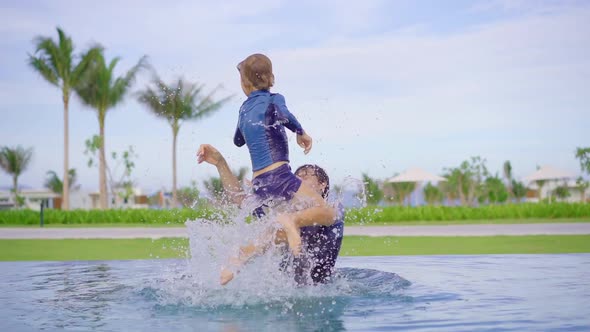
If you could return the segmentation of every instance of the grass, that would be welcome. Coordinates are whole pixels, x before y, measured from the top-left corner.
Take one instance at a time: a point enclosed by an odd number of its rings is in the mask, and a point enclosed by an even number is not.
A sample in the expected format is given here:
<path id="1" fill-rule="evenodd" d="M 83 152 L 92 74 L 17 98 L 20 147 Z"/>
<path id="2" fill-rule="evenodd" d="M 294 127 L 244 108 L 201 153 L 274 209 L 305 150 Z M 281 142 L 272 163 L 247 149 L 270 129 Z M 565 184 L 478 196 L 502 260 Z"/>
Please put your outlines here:
<path id="1" fill-rule="evenodd" d="M 504 236 L 482 237 L 380 237 L 348 236 L 344 239 L 341 254 L 345 256 L 427 255 L 458 254 L 539 254 L 562 253 L 590 253 L 590 235 L 541 235 L 539 236 Z M 119 260 L 187 257 L 188 238 L 166 238 L 157 240 L 145 239 L 79 239 L 57 240 L 0 240 L 0 261 L 36 261 L 93 260 Z"/>
<path id="2" fill-rule="evenodd" d="M 573 253 L 590 253 L 590 235 L 537 235 L 535 236 L 509 236 L 453 237 L 380 237 L 350 236 L 345 238 L 341 252 L 342 255 L 351 256 L 413 255 L 447 255 L 470 254 L 540 254 Z"/>
<path id="3" fill-rule="evenodd" d="M 182 238 L 166 238 L 157 240 L 147 239 L 74 239 L 52 240 L 0 240 L 0 261 L 42 261 L 53 260 L 57 261 L 78 260 L 119 260 L 165 258 L 176 258 L 185 256 L 188 239 Z"/>
<path id="4" fill-rule="evenodd" d="M 531 218 L 527 219 L 500 219 L 478 220 L 460 220 L 438 221 L 422 221 L 376 222 L 368 222 L 361 225 L 363 226 L 415 226 L 438 225 L 484 224 L 524 224 L 547 223 L 581 223 L 590 222 L 590 218 L 564 218 L 554 219 Z M 184 223 L 95 223 L 91 224 L 45 224 L 44 227 L 51 228 L 105 228 L 144 227 L 149 228 L 156 227 L 185 227 Z M 0 224 L 0 228 L 39 228 L 39 224 Z M 349 227 L 359 226 L 359 224 L 350 224 Z"/>

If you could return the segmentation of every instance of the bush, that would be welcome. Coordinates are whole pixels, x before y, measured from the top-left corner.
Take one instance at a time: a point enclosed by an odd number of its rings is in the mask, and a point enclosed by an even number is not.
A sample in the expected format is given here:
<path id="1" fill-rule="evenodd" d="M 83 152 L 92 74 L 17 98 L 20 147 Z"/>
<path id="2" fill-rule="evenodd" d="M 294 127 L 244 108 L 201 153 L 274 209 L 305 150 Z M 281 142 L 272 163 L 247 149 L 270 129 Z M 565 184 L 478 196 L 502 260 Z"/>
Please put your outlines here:
<path id="1" fill-rule="evenodd" d="M 560 203 L 533 203 L 494 205 L 489 205 L 477 207 L 451 206 L 431 206 L 411 207 L 399 206 L 377 207 L 369 207 L 357 209 L 348 209 L 345 221 L 349 224 L 362 224 L 372 222 L 386 223 L 390 222 L 417 221 L 491 220 L 496 219 L 516 219 L 535 218 L 542 219 L 565 218 L 590 218 L 590 204 L 558 202 Z M 49 209 L 45 210 L 44 223 L 49 224 L 182 224 L 186 221 L 199 218 L 222 221 L 227 221 L 227 213 L 218 209 L 206 208 L 195 209 L 154 210 L 146 209 L 79 210 L 65 211 Z M 39 212 L 31 210 L 7 210 L 0 212 L 0 224 L 9 225 L 28 225 L 39 224 Z"/>
<path id="2" fill-rule="evenodd" d="M 137 223 L 150 224 L 181 224 L 190 219 L 191 220 L 199 218 L 214 220 L 221 220 L 225 218 L 224 212 L 204 208 L 199 210 L 187 209 L 155 210 L 145 209 L 124 209 L 96 210 L 75 210 L 67 211 L 48 209 L 44 210 L 44 224 L 133 224 Z M 11 225 L 26 225 L 39 224 L 40 220 L 39 211 L 29 210 L 7 210 L 5 211 L 0 211 L 0 224 Z"/>
<path id="3" fill-rule="evenodd" d="M 478 220 L 499 219 L 513 219 L 536 218 L 543 219 L 566 218 L 590 218 L 590 204 L 574 203 L 554 203 L 548 204 L 524 203 L 522 204 L 490 205 L 475 207 L 453 206 L 432 206 L 410 207 L 399 206 L 377 207 L 368 207 L 360 209 L 351 209 L 347 211 L 346 222 L 350 224 L 361 224 L 369 222 L 381 222 L 426 221 Z"/>

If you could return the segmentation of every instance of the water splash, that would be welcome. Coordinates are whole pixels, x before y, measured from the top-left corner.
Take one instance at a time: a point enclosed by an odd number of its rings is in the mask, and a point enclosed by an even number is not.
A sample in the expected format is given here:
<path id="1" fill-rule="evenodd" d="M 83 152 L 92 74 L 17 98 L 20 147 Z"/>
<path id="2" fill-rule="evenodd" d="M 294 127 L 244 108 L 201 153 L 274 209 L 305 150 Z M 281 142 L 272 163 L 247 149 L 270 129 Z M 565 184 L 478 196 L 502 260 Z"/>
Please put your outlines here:
<path id="1" fill-rule="evenodd" d="M 249 219 L 250 211 L 261 205 L 261 201 L 249 195 L 242 203 L 241 209 L 237 209 L 233 206 L 224 207 L 219 217 L 214 220 L 197 219 L 185 222 L 189 236 L 190 257 L 186 261 L 163 272 L 163 278 L 151 281 L 143 290 L 143 295 L 155 299 L 160 306 L 187 306 L 207 309 L 216 308 L 240 308 L 258 306 L 268 309 L 290 312 L 311 302 L 333 303 L 327 298 L 332 298 L 369 295 L 374 293 L 382 295 L 391 295 L 410 284 L 395 274 L 372 270 L 354 269 L 339 269 L 332 283 L 321 285 L 297 282 L 292 264 L 293 260 L 285 244 L 270 243 L 269 234 L 274 234 L 279 226 L 273 220 L 277 212 L 286 209 L 284 204 L 275 205 L 271 204 L 266 217 L 261 219 Z M 254 241 L 267 241 L 268 247 L 264 254 L 258 256 L 242 267 L 233 280 L 226 286 L 220 286 L 220 274 L 222 266 L 227 266 L 230 257 L 234 257 L 241 247 Z M 347 176 L 342 183 L 342 189 L 358 191 L 357 199 L 361 207 L 366 207 L 366 194 L 363 181 Z M 329 200 L 331 204 L 337 204 L 343 200 L 342 193 L 332 192 Z M 330 310 L 329 306 L 322 306 L 322 310 Z M 362 220 L 369 221 L 370 216 Z"/>

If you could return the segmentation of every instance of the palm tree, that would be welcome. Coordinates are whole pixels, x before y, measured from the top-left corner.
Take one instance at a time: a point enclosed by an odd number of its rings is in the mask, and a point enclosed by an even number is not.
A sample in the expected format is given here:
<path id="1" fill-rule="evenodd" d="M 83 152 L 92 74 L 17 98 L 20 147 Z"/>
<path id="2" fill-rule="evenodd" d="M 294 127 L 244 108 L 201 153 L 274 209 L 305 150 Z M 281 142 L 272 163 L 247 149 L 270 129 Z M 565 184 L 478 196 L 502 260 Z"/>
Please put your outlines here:
<path id="1" fill-rule="evenodd" d="M 439 187 L 435 186 L 430 183 L 428 183 L 423 189 L 424 197 L 425 201 L 430 205 L 435 205 L 441 203 L 444 197 L 443 193 Z"/>
<path id="2" fill-rule="evenodd" d="M 586 191 L 590 185 L 590 184 L 587 180 L 586 182 L 582 176 L 581 176 L 576 179 L 576 184 L 577 188 L 580 192 L 581 202 L 584 203 L 586 202 Z"/>
<path id="3" fill-rule="evenodd" d="M 97 113 L 99 124 L 99 136 L 100 140 L 99 157 L 99 196 L 100 208 L 105 210 L 108 206 L 107 195 L 106 172 L 105 141 L 105 119 L 107 112 L 121 102 L 129 90 L 139 70 L 146 66 L 146 56 L 142 57 L 137 64 L 133 67 L 123 76 L 115 78 L 114 69 L 120 58 L 115 58 L 107 65 L 102 52 L 91 64 L 91 65 L 84 83 L 76 88 L 76 92 L 85 104 L 95 109 Z"/>
<path id="4" fill-rule="evenodd" d="M 536 182 L 538 189 L 538 198 L 539 202 L 541 202 L 542 196 L 542 189 L 544 186 L 546 182 L 546 180 L 537 180 L 534 182 Z"/>
<path id="5" fill-rule="evenodd" d="M 394 194 L 394 196 L 400 206 L 404 206 L 407 199 L 407 198 L 411 196 L 411 195 L 414 191 L 416 187 L 416 183 L 414 182 L 397 182 L 393 183 L 390 183 L 391 188 L 393 188 Z"/>
<path id="6" fill-rule="evenodd" d="M 33 152 L 32 148 L 26 149 L 20 146 L 14 148 L 6 147 L 2 147 L 0 150 L 0 168 L 13 177 L 14 198 L 15 205 L 17 208 L 19 204 L 18 199 L 18 178 L 21 174 L 28 166 L 32 157 Z"/>
<path id="7" fill-rule="evenodd" d="M 218 89 L 218 87 L 208 94 L 204 96 L 203 85 L 189 83 L 180 79 L 175 83 L 171 85 L 167 85 L 160 79 L 156 75 L 153 81 L 154 87 L 149 86 L 138 94 L 138 98 L 139 102 L 145 104 L 149 110 L 157 116 L 166 119 L 171 126 L 173 138 L 172 147 L 172 158 L 173 180 L 172 188 L 173 194 L 172 205 L 177 206 L 177 179 L 176 156 L 177 135 L 182 124 L 186 121 L 195 120 L 199 120 L 211 114 L 219 109 L 226 102 L 231 98 L 231 96 L 225 97 L 218 101 L 214 101 L 213 96 Z"/>
<path id="8" fill-rule="evenodd" d="M 367 173 L 362 173 L 362 178 L 364 186 L 365 199 L 367 204 L 374 205 L 378 205 L 383 198 L 384 194 L 379 185 L 376 179 L 371 178 Z"/>
<path id="9" fill-rule="evenodd" d="M 63 188 L 64 182 L 59 178 L 58 174 L 54 171 L 51 170 L 47 172 L 47 177 L 45 181 L 44 186 L 49 189 L 54 193 L 58 194 L 63 192 Z M 73 188 L 77 180 L 77 174 L 75 169 L 70 169 L 68 173 L 68 185 L 70 186 L 69 190 Z"/>
<path id="10" fill-rule="evenodd" d="M 517 202 L 522 202 L 522 200 L 527 194 L 527 189 L 525 185 L 521 182 L 513 179 L 511 183 L 511 187 L 513 191 L 514 196 Z"/>
<path id="11" fill-rule="evenodd" d="M 224 189 L 223 184 L 220 177 L 209 177 L 209 179 L 203 181 L 204 186 L 209 192 L 213 199 L 220 203 L 225 203 L 229 197 L 227 195 Z M 248 172 L 248 167 L 241 167 L 236 171 L 231 171 L 235 175 L 239 182 L 242 182 L 246 176 Z"/>
<path id="12" fill-rule="evenodd" d="M 512 199 L 514 197 L 514 193 L 512 187 L 512 167 L 510 161 L 505 161 L 503 165 L 503 174 L 507 184 L 507 189 L 508 193 Z"/>
<path id="13" fill-rule="evenodd" d="M 57 28 L 58 36 L 58 41 L 55 41 L 48 37 L 37 37 L 34 41 L 37 56 L 29 55 L 28 62 L 31 67 L 40 74 L 45 80 L 61 89 L 64 108 L 64 183 L 62 195 L 63 204 L 62 207 L 65 211 L 69 209 L 69 191 L 70 187 L 68 178 L 69 162 L 69 129 L 68 118 L 69 102 L 72 90 L 78 88 L 83 82 L 91 62 L 103 51 L 100 47 L 95 46 L 80 55 L 77 64 L 76 59 L 73 53 L 74 49 L 72 39 L 68 36 L 59 28 Z"/>

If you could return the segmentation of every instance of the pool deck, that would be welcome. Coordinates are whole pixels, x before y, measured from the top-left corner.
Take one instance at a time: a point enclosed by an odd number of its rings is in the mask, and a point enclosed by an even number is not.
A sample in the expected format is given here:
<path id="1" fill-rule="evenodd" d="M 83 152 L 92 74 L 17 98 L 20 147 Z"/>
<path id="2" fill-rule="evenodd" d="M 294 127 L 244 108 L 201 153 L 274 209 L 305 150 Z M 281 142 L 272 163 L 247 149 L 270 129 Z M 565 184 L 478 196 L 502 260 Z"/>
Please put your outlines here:
<path id="1" fill-rule="evenodd" d="M 579 235 L 590 234 L 590 223 L 548 223 L 546 224 L 491 224 L 457 225 L 419 226 L 347 226 L 344 233 L 348 236 L 370 236 L 374 237 L 383 236 L 502 236 L 547 235 Z M 0 228 L 0 239 L 119 239 L 142 238 L 188 237 L 187 229 L 183 227 L 157 228 L 147 228 L 134 227 L 130 228 Z"/>

